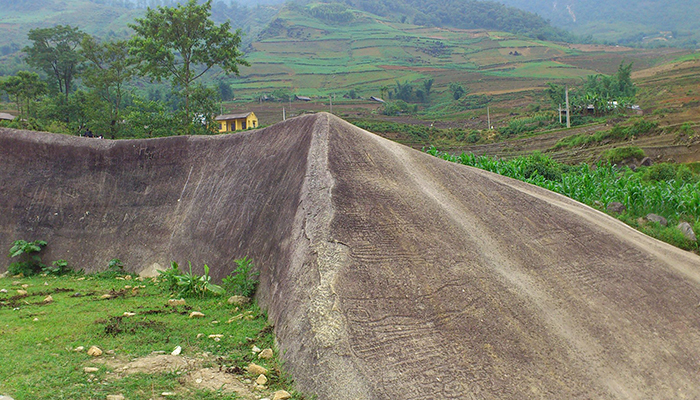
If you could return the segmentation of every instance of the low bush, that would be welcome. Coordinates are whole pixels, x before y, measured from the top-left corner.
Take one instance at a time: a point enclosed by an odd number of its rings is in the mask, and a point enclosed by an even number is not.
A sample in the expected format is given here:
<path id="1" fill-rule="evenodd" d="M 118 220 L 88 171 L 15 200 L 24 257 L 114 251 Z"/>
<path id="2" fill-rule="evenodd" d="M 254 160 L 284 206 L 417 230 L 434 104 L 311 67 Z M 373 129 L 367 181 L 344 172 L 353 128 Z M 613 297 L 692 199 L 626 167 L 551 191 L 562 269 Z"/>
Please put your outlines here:
<path id="1" fill-rule="evenodd" d="M 9 251 L 9 258 L 18 258 L 18 261 L 11 263 L 8 268 L 9 273 L 13 275 L 17 275 L 21 274 L 25 276 L 29 276 L 41 273 L 46 266 L 42 261 L 41 256 L 38 254 L 48 243 L 42 240 L 37 240 L 30 242 L 23 240 L 16 240 L 13 244 Z"/>
<path id="2" fill-rule="evenodd" d="M 231 275 L 223 279 L 223 285 L 226 290 L 232 294 L 250 297 L 254 295 L 259 282 L 257 279 L 259 272 L 252 272 L 253 265 L 252 260 L 247 257 L 233 261 L 238 265 Z"/>
<path id="3" fill-rule="evenodd" d="M 615 148 L 608 150 L 603 154 L 603 158 L 611 164 L 615 164 L 628 159 L 642 159 L 647 156 L 644 151 L 638 147 L 632 146 L 627 147 L 623 147 Z"/>

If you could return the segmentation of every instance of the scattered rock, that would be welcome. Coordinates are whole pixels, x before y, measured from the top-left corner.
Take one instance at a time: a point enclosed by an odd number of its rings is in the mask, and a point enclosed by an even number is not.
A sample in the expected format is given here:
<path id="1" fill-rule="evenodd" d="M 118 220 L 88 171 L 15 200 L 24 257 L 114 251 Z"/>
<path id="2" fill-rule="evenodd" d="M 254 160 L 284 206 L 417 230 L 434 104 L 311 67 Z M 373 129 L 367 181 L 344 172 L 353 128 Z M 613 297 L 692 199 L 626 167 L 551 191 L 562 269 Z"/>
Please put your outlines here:
<path id="1" fill-rule="evenodd" d="M 101 296 L 100 299 L 111 299 L 113 296 L 109 294 L 105 294 Z"/>
<path id="2" fill-rule="evenodd" d="M 33 322 L 37 322 L 40 320 L 38 318 L 34 318 L 33 321 Z"/>
<path id="3" fill-rule="evenodd" d="M 79 346 L 77 347 L 72 351 L 78 352 L 81 352 L 85 350 L 84 346 Z"/>
<path id="4" fill-rule="evenodd" d="M 252 363 L 248 365 L 247 370 L 250 374 L 255 375 L 265 375 L 269 372 L 267 369 L 263 367 L 253 363 Z"/>
<path id="5" fill-rule="evenodd" d="M 20 286 L 22 284 L 21 281 L 13 281 L 12 284 L 14 286 Z"/>
<path id="6" fill-rule="evenodd" d="M 171 355 L 176 356 L 180 354 L 182 350 L 181 346 L 177 346 L 172 352 Z"/>
<path id="7" fill-rule="evenodd" d="M 598 208 L 604 208 L 604 204 L 600 201 L 596 200 L 595 202 L 594 200 L 594 206 Z"/>
<path id="8" fill-rule="evenodd" d="M 0 400 L 14 400 L 13 398 L 8 396 L 0 395 Z"/>
<path id="9" fill-rule="evenodd" d="M 277 391 L 274 393 L 273 400 L 284 400 L 289 399 L 292 397 L 291 394 L 286 391 L 282 390 L 278 391 Z"/>
<path id="10" fill-rule="evenodd" d="M 620 214 L 626 211 L 626 207 L 621 203 L 617 202 L 612 202 L 608 204 L 607 209 L 610 212 Z"/>
<path id="11" fill-rule="evenodd" d="M 95 367 L 84 367 L 83 369 L 85 373 L 94 373 L 99 371 L 99 368 Z"/>
<path id="12" fill-rule="evenodd" d="M 686 238 L 692 241 L 697 241 L 697 237 L 694 231 L 692 226 L 689 223 L 685 222 L 681 222 L 677 227 L 684 235 Z"/>
<path id="13" fill-rule="evenodd" d="M 648 214 L 646 217 L 647 220 L 651 222 L 656 222 L 660 224 L 662 226 L 667 226 L 667 219 L 659 215 L 655 214 Z"/>
<path id="14" fill-rule="evenodd" d="M 182 299 L 169 299 L 168 301 L 168 305 L 171 306 L 182 306 L 186 305 L 186 303 L 185 299 L 181 298 Z"/>
<path id="15" fill-rule="evenodd" d="M 28 284 L 24 284 L 20 286 L 24 289 L 26 289 L 30 286 Z"/>
<path id="16" fill-rule="evenodd" d="M 50 295 L 49 295 L 42 301 L 45 303 L 50 303 L 54 301 L 53 297 Z"/>
<path id="17" fill-rule="evenodd" d="M 201 333 L 198 333 L 196 337 L 198 339 L 199 339 L 205 335 Z"/>
<path id="18" fill-rule="evenodd" d="M 653 161 L 651 158 L 647 157 L 646 157 L 642 159 L 640 163 L 640 166 L 651 166 L 653 165 Z"/>
<path id="19" fill-rule="evenodd" d="M 268 381 L 267 377 L 266 376 L 261 374 L 262 375 L 259 375 L 255 382 L 259 385 L 266 385 Z"/>
<path id="20" fill-rule="evenodd" d="M 213 339 L 218 339 L 216 338 L 220 339 L 224 337 L 224 335 L 220 334 L 212 334 L 208 336 L 208 338 Z"/>
<path id="21" fill-rule="evenodd" d="M 130 312 L 124 312 L 123 315 L 125 317 L 132 317 L 136 315 L 136 313 Z"/>
<path id="22" fill-rule="evenodd" d="M 269 359 L 273 358 L 274 354 L 272 349 L 268 348 L 264 350 L 262 350 L 258 356 L 259 359 Z"/>
<path id="23" fill-rule="evenodd" d="M 109 395 L 107 396 L 107 400 L 125 400 L 125 397 L 123 395 L 119 394 L 120 395 Z"/>
<path id="24" fill-rule="evenodd" d="M 250 298 L 243 296 L 231 296 L 228 300 L 228 304 L 230 305 L 234 305 L 241 306 L 246 304 L 250 302 Z"/>
<path id="25" fill-rule="evenodd" d="M 128 281 L 131 280 L 132 280 L 132 279 L 131 275 L 127 275 L 123 278 Z"/>
<path id="26" fill-rule="evenodd" d="M 262 351 L 261 350 L 261 349 L 256 346 L 253 346 L 252 348 L 252 352 L 256 354 Z"/>
<path id="27" fill-rule="evenodd" d="M 171 392 L 163 392 L 162 391 L 161 396 L 166 397 L 172 397 L 177 395 L 177 393 Z"/>
<path id="28" fill-rule="evenodd" d="M 102 355 L 103 353 L 103 351 L 99 348 L 97 346 L 93 346 L 88 350 L 87 354 L 93 357 L 98 357 Z"/>
<path id="29" fill-rule="evenodd" d="M 29 293 L 25 290 L 19 289 L 17 291 L 18 295 L 26 295 Z"/>
<path id="30" fill-rule="evenodd" d="M 0 289 L 0 293 L 7 293 L 9 292 L 5 289 Z"/>
<path id="31" fill-rule="evenodd" d="M 189 316 L 189 318 L 203 318 L 205 316 L 204 314 L 200 312 L 194 311 Z"/>

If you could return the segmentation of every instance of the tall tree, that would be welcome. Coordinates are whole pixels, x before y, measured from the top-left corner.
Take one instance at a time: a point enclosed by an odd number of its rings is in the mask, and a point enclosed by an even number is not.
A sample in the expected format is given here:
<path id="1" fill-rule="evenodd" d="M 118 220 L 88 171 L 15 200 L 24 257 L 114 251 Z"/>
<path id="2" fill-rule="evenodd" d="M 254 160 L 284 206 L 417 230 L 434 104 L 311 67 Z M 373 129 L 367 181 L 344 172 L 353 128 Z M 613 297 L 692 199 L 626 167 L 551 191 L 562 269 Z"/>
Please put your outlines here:
<path id="1" fill-rule="evenodd" d="M 211 19 L 211 0 L 207 1 L 200 5 L 194 0 L 190 0 L 185 5 L 179 4 L 175 7 L 160 7 L 148 10 L 144 19 L 136 19 L 136 23 L 130 26 L 136 33 L 130 41 L 131 54 L 142 60 L 140 71 L 158 82 L 164 78 L 170 79 L 174 88 L 180 88 L 184 101 L 186 123 L 191 126 L 193 119 L 190 99 L 194 92 L 193 82 L 215 66 L 220 67 L 224 72 L 238 75 L 238 65 L 248 65 L 238 47 L 241 42 L 240 29 L 232 33 L 229 21 L 217 26 Z"/>
<path id="2" fill-rule="evenodd" d="M 58 25 L 52 28 L 37 28 L 29 31 L 28 38 L 33 44 L 24 48 L 27 55 L 28 64 L 46 72 L 54 81 L 58 88 L 67 98 L 70 91 L 72 81 L 80 72 L 82 57 L 78 49 L 85 34 L 76 27 Z"/>
<path id="3" fill-rule="evenodd" d="M 131 79 L 135 73 L 134 65 L 129 55 L 129 48 L 126 41 L 120 41 L 100 43 L 91 36 L 85 36 L 82 43 L 82 53 L 88 61 L 83 80 L 86 86 L 92 89 L 94 95 L 107 105 L 107 121 L 109 133 L 112 139 L 116 138 L 121 120 L 121 109 L 125 93 L 124 87 Z"/>
<path id="4" fill-rule="evenodd" d="M 18 111 L 20 115 L 32 114 L 32 106 L 38 97 L 46 93 L 47 89 L 46 83 L 40 80 L 39 75 L 35 73 L 26 71 L 19 71 L 16 76 L 11 76 L 4 79 L 0 80 L 0 91 L 6 92 L 10 98 L 14 100 L 17 105 Z"/>

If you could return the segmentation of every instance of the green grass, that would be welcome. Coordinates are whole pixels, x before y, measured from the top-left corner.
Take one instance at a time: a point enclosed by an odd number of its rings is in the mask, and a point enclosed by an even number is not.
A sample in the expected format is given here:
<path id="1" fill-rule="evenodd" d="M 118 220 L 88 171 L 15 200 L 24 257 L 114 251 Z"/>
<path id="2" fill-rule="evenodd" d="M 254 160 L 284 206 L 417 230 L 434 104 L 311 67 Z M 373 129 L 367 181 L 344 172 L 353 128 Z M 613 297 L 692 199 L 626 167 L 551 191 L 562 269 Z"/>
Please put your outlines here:
<path id="1" fill-rule="evenodd" d="M 665 164 L 658 164 L 651 167 L 641 167 L 635 173 L 627 168 L 621 169 L 611 165 L 599 163 L 593 168 L 586 164 L 571 166 L 560 164 L 543 155 L 539 154 L 507 160 L 501 160 L 469 154 L 454 155 L 438 151 L 435 147 L 430 147 L 428 153 L 446 160 L 479 168 L 533 184 L 561 194 L 605 212 L 605 207 L 612 202 L 619 202 L 626 206 L 626 212 L 616 217 L 632 226 L 638 228 L 649 235 L 681 248 L 698 252 L 700 243 L 691 241 L 680 235 L 676 227 L 679 222 L 688 222 L 700 230 L 700 177 L 688 167 Z M 656 224 L 638 221 L 650 213 L 661 215 L 668 220 L 668 227 L 663 227 Z"/>
<path id="2" fill-rule="evenodd" d="M 253 361 L 270 369 L 270 389 L 289 389 L 290 379 L 283 373 L 278 358 L 265 362 L 255 358 L 250 349 L 254 344 L 262 349 L 273 346 L 274 337 L 266 323 L 266 316 L 253 304 L 239 309 L 227 303 L 225 297 L 189 298 L 185 306 L 172 307 L 167 304 L 170 297 L 162 282 L 126 280 L 122 277 L 109 279 L 92 276 L 71 275 L 63 277 L 39 276 L 28 278 L 0 278 L 0 288 L 9 292 L 0 294 L 0 352 L 3 356 L 0 365 L 0 394 L 9 395 L 16 399 L 85 399 L 104 398 L 110 394 L 121 394 L 130 399 L 147 399 L 159 396 L 163 392 L 175 392 L 174 399 L 233 399 L 232 394 L 203 389 L 184 384 L 185 371 L 149 373 L 124 376 L 113 366 L 116 361 L 125 362 L 157 352 L 171 353 L 178 345 L 182 347 L 182 356 L 200 359 L 204 366 L 244 367 Z M 97 359 L 73 350 L 79 347 L 99 346 L 106 353 Z M 188 318 L 192 310 L 205 313 L 205 318 Z M 99 372 L 85 373 L 83 367 L 98 367 Z M 28 295 L 21 295 L 16 291 L 26 284 Z M 101 299 L 106 293 L 119 293 L 113 299 Z M 43 303 L 48 294 L 54 298 L 52 303 Z M 223 335 L 218 342 L 208 335 Z M 247 317 L 227 322 L 238 315 Z M 135 316 L 125 317 L 124 312 L 132 312 Z"/>

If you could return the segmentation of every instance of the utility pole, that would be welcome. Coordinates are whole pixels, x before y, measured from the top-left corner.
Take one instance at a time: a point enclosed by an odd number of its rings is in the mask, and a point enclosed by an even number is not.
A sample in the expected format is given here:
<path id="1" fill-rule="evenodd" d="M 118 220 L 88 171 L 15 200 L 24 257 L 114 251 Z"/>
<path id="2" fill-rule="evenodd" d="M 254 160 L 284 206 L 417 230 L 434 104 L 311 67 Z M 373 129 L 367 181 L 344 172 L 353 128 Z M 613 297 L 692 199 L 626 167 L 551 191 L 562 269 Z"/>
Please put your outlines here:
<path id="1" fill-rule="evenodd" d="M 330 112 L 332 115 L 333 111 L 332 96 L 333 95 L 329 95 L 330 105 Z"/>
<path id="2" fill-rule="evenodd" d="M 559 120 L 559 122 L 560 126 L 562 123 L 562 119 L 561 115 L 562 109 L 561 102 L 558 106 Z"/>
<path id="3" fill-rule="evenodd" d="M 283 121 L 286 121 L 286 111 L 284 107 L 283 108 Z"/>
<path id="4" fill-rule="evenodd" d="M 569 98 L 568 85 L 565 86 L 566 107 L 566 112 L 567 112 L 566 116 L 567 124 L 567 128 L 569 128 L 571 127 L 570 120 L 570 109 Z"/>
<path id="5" fill-rule="evenodd" d="M 490 113 L 490 109 L 488 105 L 487 107 L 487 121 L 488 125 L 487 129 L 489 130 L 493 128 L 491 126 Z"/>

